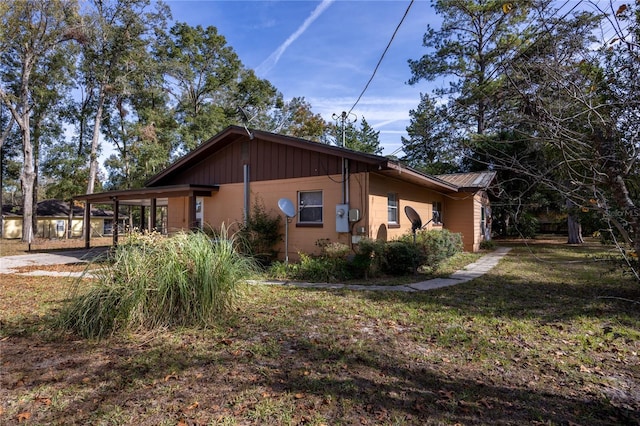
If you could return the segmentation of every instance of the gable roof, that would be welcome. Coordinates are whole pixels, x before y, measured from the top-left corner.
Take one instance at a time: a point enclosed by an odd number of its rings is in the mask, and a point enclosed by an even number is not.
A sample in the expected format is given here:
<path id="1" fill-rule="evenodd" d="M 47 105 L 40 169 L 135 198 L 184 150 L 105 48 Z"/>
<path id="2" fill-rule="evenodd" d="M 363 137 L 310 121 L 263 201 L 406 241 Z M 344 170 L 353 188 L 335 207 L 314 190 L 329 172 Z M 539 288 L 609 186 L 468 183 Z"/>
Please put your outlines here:
<path id="1" fill-rule="evenodd" d="M 457 192 L 457 186 L 439 177 L 428 175 L 401 164 L 397 161 L 383 156 L 364 153 L 344 148 L 294 137 L 257 130 L 251 130 L 250 134 L 247 129 L 237 126 L 230 126 L 205 142 L 197 148 L 179 159 L 162 171 L 151 178 L 146 183 L 147 187 L 161 186 L 171 182 L 171 176 L 177 175 L 197 165 L 205 158 L 210 156 L 236 142 L 253 140 L 287 146 L 338 158 L 343 158 L 361 164 L 369 170 L 376 173 L 417 184 L 421 186 L 445 192 Z"/>
<path id="2" fill-rule="evenodd" d="M 50 199 L 48 200 L 44 200 L 37 203 L 36 214 L 39 217 L 68 217 L 69 213 L 69 202 L 55 199 Z M 23 207 L 20 205 L 2 205 L 2 214 L 6 217 L 22 217 L 23 213 Z M 94 207 L 91 210 L 91 217 L 113 217 L 113 211 Z M 83 217 L 84 211 L 84 207 L 73 204 L 73 217 Z"/>

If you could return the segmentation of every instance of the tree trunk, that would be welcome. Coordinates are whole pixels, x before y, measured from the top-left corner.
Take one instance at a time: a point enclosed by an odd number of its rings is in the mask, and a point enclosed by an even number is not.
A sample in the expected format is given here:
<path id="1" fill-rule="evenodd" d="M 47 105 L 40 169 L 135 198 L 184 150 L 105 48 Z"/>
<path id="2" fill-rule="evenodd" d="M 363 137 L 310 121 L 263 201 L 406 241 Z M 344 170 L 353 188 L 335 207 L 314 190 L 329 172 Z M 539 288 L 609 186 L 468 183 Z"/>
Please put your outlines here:
<path id="1" fill-rule="evenodd" d="M 582 235 L 581 225 L 577 218 L 575 214 L 569 214 L 567 221 L 568 221 L 568 244 L 583 244 L 584 242 Z"/>
<path id="2" fill-rule="evenodd" d="M 34 62 L 34 57 L 31 55 L 26 55 L 24 62 L 20 93 L 20 108 L 12 110 L 14 117 L 20 128 L 22 134 L 23 164 L 20 179 L 23 198 L 23 206 L 22 241 L 31 244 L 34 236 L 33 227 L 33 193 L 35 181 L 34 156 L 33 147 L 31 139 L 30 114 L 30 75 Z"/>
<path id="3" fill-rule="evenodd" d="M 568 223 L 568 244 L 583 244 L 584 242 L 582 235 L 582 230 L 581 225 L 575 212 L 576 206 L 571 200 L 567 199 L 566 201 L 566 205 L 568 212 L 567 225 Z"/>
<path id="4" fill-rule="evenodd" d="M 34 232 L 34 236 L 38 236 L 38 227 L 37 208 L 38 198 L 39 164 L 40 130 L 40 124 L 39 122 L 34 125 L 32 138 L 33 154 L 33 169 L 34 173 L 33 190 L 32 196 L 33 202 L 32 220 Z M 43 227 L 43 238 L 45 237 Z"/>
<path id="5" fill-rule="evenodd" d="M 20 179 L 23 195 L 23 216 L 22 241 L 30 244 L 33 240 L 33 192 L 35 180 L 35 172 L 33 162 L 33 148 L 31 144 L 30 130 L 28 113 L 25 113 L 23 120 L 26 123 L 20 123 L 23 137 L 23 166 Z"/>
<path id="6" fill-rule="evenodd" d="M 86 193 L 91 194 L 93 193 L 97 176 L 98 168 L 98 155 L 100 130 L 105 99 L 105 89 L 104 84 L 101 84 L 99 90 L 98 102 L 91 146 L 88 183 Z"/>
<path id="7" fill-rule="evenodd" d="M 11 131 L 14 121 L 13 117 L 10 117 L 10 120 L 5 130 L 4 129 L 1 136 L 0 134 L 0 237 L 4 236 L 4 223 L 2 207 L 4 205 L 3 192 L 3 178 L 2 178 L 4 171 L 3 167 L 4 153 L 4 143 Z M 0 108 L 3 105 L 0 101 Z"/>

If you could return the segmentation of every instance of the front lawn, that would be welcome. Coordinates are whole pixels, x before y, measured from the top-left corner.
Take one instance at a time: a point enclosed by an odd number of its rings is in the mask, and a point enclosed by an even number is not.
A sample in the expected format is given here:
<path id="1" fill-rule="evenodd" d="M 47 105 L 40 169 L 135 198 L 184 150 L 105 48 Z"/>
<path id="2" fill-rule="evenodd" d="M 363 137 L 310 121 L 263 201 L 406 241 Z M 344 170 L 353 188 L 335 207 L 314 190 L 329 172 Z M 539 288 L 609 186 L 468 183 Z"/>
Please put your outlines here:
<path id="1" fill-rule="evenodd" d="M 64 300 L 72 280 L 46 277 L 0 276 L 0 424 L 50 424 L 220 425 L 450 424 L 503 424 L 615 425 L 640 423 L 640 304 L 640 287 L 617 266 L 600 259 L 611 252 L 596 243 L 577 248 L 551 242 L 531 245 L 514 244 L 514 249 L 485 277 L 463 284 L 423 293 L 312 290 L 258 285 L 244 287 L 229 322 L 205 329 L 187 327 L 153 332 L 121 334 L 98 341 L 52 333 L 50 318 Z"/>

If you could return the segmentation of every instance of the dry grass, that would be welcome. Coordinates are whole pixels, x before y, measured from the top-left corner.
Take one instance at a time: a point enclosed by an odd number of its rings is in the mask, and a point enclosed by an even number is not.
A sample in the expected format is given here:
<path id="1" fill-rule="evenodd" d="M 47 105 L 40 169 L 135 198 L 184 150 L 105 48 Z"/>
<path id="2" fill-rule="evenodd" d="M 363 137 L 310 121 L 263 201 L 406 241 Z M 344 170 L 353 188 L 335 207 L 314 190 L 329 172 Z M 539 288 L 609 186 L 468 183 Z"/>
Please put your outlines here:
<path id="1" fill-rule="evenodd" d="M 69 280 L 13 276 L 0 282 L 0 343 L 2 350 L 2 374 L 0 380 L 0 424 L 44 424 L 229 425 L 414 424 L 470 424 L 519 425 L 523 424 L 598 425 L 638 424 L 640 420 L 640 308 L 630 300 L 640 300 L 640 286 L 608 262 L 597 260 L 609 251 L 593 243 L 576 249 L 554 241 L 525 247 L 514 242 L 514 250 L 487 276 L 458 286 L 422 293 L 326 291 L 264 286 L 247 286 L 231 321 L 208 329 L 189 328 L 118 336 L 99 342 L 51 334 L 49 317 L 65 298 Z"/>

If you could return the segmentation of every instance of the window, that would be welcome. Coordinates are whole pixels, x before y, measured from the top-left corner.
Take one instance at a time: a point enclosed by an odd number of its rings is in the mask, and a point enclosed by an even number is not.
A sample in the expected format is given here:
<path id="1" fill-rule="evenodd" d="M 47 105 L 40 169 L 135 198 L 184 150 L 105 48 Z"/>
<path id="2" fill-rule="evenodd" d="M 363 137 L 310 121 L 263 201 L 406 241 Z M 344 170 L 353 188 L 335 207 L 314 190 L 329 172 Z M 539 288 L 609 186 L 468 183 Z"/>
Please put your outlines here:
<path id="1" fill-rule="evenodd" d="M 399 225 L 398 206 L 398 195 L 395 193 L 388 193 L 388 223 L 394 225 Z"/>
<path id="2" fill-rule="evenodd" d="M 103 234 L 106 235 L 112 235 L 113 233 L 113 221 L 110 219 L 104 219 L 103 226 Z"/>
<path id="3" fill-rule="evenodd" d="M 204 207 L 203 202 L 204 204 L 204 199 L 201 197 L 196 197 L 195 204 L 195 229 L 199 229 L 201 230 L 203 229 L 204 219 Z"/>
<path id="4" fill-rule="evenodd" d="M 305 224 L 322 224 L 323 220 L 323 196 L 322 191 L 302 191 L 298 193 L 298 212 L 299 210 L 298 219 L 299 217 L 298 223 Z"/>
<path id="5" fill-rule="evenodd" d="M 432 205 L 433 223 L 436 224 L 441 224 L 442 222 L 442 203 L 440 202 L 433 202 Z"/>

